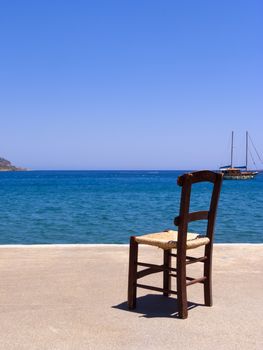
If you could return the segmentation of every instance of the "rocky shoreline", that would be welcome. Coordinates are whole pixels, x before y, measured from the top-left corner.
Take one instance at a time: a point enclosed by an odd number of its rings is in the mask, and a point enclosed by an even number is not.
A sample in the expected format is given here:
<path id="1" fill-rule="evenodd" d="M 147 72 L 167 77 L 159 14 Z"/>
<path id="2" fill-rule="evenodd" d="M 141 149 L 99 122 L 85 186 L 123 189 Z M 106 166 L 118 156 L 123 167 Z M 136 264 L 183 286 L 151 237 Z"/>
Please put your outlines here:
<path id="1" fill-rule="evenodd" d="M 0 157 L 0 170 L 1 172 L 10 171 L 25 171 L 28 169 L 24 168 L 14 166 L 10 161 L 9 161 L 4 158 Z"/>

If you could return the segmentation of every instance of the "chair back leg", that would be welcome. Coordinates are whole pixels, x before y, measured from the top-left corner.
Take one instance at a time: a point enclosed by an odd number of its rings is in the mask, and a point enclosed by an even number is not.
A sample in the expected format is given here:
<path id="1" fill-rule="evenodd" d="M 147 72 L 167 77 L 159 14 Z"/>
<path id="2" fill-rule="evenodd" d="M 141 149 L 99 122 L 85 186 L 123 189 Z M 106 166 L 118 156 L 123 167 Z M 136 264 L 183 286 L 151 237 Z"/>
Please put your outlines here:
<path id="1" fill-rule="evenodd" d="M 187 300 L 187 296 L 186 275 L 186 260 L 179 257 L 177 257 L 177 294 L 178 308 L 178 312 L 179 318 L 180 318 L 184 319 L 188 317 L 188 311 L 187 307 L 188 305 Z"/>
<path id="2" fill-rule="evenodd" d="M 204 277 L 206 277 L 205 281 L 204 282 L 204 302 L 206 306 L 212 306 L 212 260 L 212 247 L 210 244 L 206 246 L 205 251 L 205 255 L 207 258 L 207 259 L 204 263 Z"/>
<path id="3" fill-rule="evenodd" d="M 137 281 L 137 270 L 138 250 L 138 244 L 136 241 L 134 236 L 133 235 L 130 239 L 129 263 L 129 267 L 128 288 L 128 308 L 133 310 L 136 306 L 136 295 L 137 289 L 136 285 Z"/>

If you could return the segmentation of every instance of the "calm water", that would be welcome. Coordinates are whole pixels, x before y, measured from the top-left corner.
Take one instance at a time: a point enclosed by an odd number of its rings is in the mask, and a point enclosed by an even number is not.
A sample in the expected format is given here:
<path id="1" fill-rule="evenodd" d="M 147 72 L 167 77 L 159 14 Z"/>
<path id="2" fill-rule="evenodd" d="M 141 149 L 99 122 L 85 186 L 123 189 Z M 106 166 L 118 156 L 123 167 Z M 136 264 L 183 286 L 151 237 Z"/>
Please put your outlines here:
<path id="1" fill-rule="evenodd" d="M 180 189 L 176 184 L 177 177 L 181 172 L 169 171 L 38 171 L 33 172 L 0 173 L 0 244 L 65 243 L 127 243 L 130 235 L 157 231 L 168 228 L 173 228 L 173 218 L 177 215 L 180 195 Z M 260 174 L 255 180 L 241 181 L 224 181 L 218 213 L 215 242 L 263 242 L 263 175 Z M 193 210 L 205 209 L 211 184 L 196 184 L 193 195 Z M 199 222 L 189 229 L 202 232 L 203 228 Z"/>

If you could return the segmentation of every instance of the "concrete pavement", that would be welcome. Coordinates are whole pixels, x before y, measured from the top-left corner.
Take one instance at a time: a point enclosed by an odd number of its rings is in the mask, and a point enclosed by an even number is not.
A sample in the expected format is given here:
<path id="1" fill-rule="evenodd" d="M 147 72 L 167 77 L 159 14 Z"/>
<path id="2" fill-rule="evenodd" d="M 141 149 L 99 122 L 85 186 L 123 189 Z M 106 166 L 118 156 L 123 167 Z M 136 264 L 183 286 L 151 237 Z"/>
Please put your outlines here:
<path id="1" fill-rule="evenodd" d="M 226 350 L 237 349 L 263 349 L 263 245 L 232 245 L 214 245 L 214 270 L 213 274 L 214 286 L 214 306 L 211 308 L 203 306 L 203 296 L 202 285 L 188 286 L 188 299 L 191 301 L 188 320 L 181 320 L 176 317 L 177 306 L 175 298 L 164 298 L 160 294 L 144 290 L 139 290 L 138 306 L 135 312 L 127 311 L 126 303 L 128 259 L 128 247 L 123 245 L 103 245 L 99 246 L 85 245 L 23 246 L 0 246 L 0 350 L 46 350 L 155 349 L 205 349 L 209 350 L 222 349 Z M 160 249 L 152 247 L 143 247 L 139 250 L 143 260 L 161 263 L 162 255 Z M 161 282 L 161 274 L 155 274 L 144 279 L 151 284 Z M 199 276 L 197 263 L 190 267 L 188 276 Z"/>

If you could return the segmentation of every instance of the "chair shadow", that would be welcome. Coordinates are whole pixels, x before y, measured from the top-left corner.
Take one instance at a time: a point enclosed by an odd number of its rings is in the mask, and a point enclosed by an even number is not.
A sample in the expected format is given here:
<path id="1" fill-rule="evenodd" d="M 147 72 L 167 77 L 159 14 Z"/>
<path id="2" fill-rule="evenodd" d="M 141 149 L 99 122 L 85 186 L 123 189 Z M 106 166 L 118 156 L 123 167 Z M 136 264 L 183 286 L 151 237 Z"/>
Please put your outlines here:
<path id="1" fill-rule="evenodd" d="M 137 298 L 137 304 L 136 309 L 132 310 L 128 309 L 127 301 L 121 303 L 111 307 L 117 309 L 137 313 L 142 315 L 139 317 L 152 318 L 164 317 L 169 318 L 179 318 L 178 311 L 178 303 L 176 298 L 166 297 L 160 295 L 148 294 Z M 203 304 L 188 302 L 188 310 L 192 309 L 198 306 L 203 306 Z"/>

